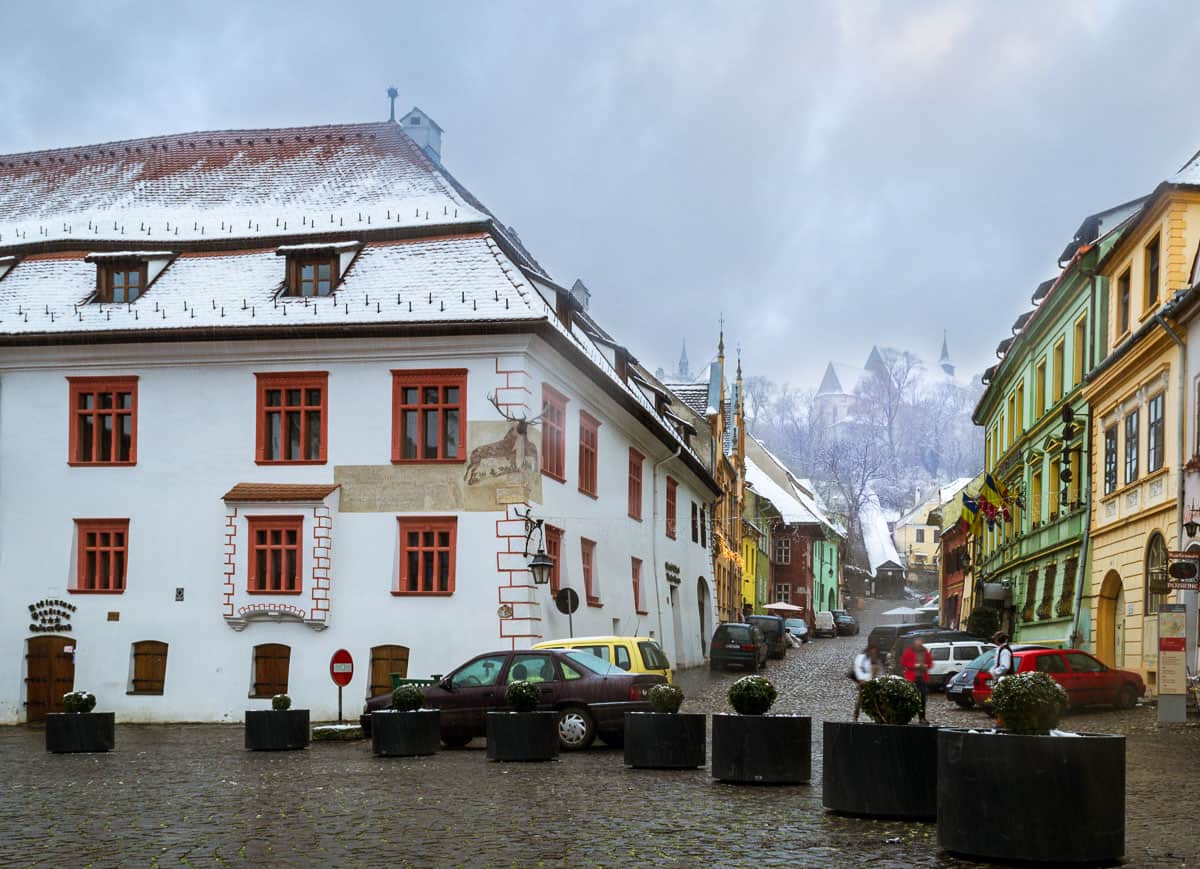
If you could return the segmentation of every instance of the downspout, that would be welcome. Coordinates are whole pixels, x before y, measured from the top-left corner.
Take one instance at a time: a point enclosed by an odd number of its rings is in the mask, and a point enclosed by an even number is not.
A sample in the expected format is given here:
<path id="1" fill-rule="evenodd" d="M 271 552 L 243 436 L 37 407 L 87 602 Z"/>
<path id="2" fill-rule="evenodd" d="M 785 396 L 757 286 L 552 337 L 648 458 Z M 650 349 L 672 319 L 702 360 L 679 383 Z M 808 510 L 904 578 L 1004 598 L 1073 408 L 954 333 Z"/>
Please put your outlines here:
<path id="1" fill-rule="evenodd" d="M 682 452 L 682 443 L 677 448 L 675 453 L 666 457 L 652 466 L 652 534 L 651 543 L 652 559 L 658 618 L 658 637 L 660 644 L 665 643 L 661 597 L 661 586 L 658 568 L 657 551 L 657 530 L 658 502 L 657 493 L 658 471 L 661 466 L 672 459 L 679 458 Z M 675 669 L 680 667 L 680 650 L 676 649 Z"/>
<path id="2" fill-rule="evenodd" d="M 1087 576 L 1086 568 L 1090 538 L 1089 534 L 1093 501 L 1094 481 L 1089 473 L 1088 477 L 1089 481 L 1082 524 L 1083 528 L 1081 538 L 1075 581 L 1075 592 L 1073 605 L 1071 629 L 1067 639 L 1070 646 L 1074 648 L 1080 648 L 1082 643 L 1077 640 L 1078 630 L 1085 580 Z M 1087 467 L 1091 470 L 1094 416 L 1092 407 L 1089 403 L 1086 434 L 1087 440 Z M 1082 476 L 1083 461 L 1080 461 L 1080 472 Z"/>
<path id="3" fill-rule="evenodd" d="M 1178 549 L 1183 550 L 1184 539 L 1183 520 L 1185 492 L 1183 466 L 1185 461 L 1184 454 L 1186 408 L 1187 360 L 1186 344 L 1164 320 L 1160 311 L 1155 312 L 1154 319 L 1180 349 L 1179 380 L 1178 388 L 1177 437 L 1177 507 Z"/>

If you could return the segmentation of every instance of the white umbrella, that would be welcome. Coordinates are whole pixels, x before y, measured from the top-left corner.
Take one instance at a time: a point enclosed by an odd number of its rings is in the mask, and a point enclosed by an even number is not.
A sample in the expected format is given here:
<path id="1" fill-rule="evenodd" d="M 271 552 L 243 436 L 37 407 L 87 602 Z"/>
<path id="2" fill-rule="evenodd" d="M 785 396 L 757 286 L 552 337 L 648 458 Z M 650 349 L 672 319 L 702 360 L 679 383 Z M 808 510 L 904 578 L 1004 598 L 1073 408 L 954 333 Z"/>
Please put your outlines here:
<path id="1" fill-rule="evenodd" d="M 804 608 L 784 602 L 776 602 L 764 606 L 764 609 L 789 612 L 802 612 Z"/>

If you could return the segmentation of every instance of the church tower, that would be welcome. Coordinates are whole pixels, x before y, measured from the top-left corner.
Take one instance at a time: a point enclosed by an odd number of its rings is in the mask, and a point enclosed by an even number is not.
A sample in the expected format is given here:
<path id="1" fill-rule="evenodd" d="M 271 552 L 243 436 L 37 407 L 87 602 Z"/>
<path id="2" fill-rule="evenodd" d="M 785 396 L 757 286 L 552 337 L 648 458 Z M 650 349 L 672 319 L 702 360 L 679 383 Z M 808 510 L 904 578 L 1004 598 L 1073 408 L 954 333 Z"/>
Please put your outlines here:
<path id="1" fill-rule="evenodd" d="M 689 363 L 686 348 L 686 340 L 684 340 L 678 366 L 678 379 L 682 382 L 690 382 L 692 378 L 689 368 Z"/>
<path id="2" fill-rule="evenodd" d="M 944 329 L 943 343 L 939 360 L 939 366 L 948 376 L 953 377 L 955 373 L 955 367 L 951 360 L 948 349 L 947 338 L 947 333 Z"/>

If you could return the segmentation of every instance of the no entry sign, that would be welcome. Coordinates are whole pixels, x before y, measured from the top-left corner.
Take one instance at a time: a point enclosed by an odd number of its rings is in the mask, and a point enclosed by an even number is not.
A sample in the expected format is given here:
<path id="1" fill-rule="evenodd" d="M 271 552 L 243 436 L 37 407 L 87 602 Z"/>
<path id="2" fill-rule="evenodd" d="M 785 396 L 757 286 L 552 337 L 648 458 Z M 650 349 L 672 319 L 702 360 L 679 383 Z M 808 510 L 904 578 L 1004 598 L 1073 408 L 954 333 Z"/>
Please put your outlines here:
<path id="1" fill-rule="evenodd" d="M 352 657 L 348 650 L 339 649 L 332 656 L 330 662 L 330 674 L 333 681 L 338 687 L 344 687 L 351 682 L 354 670 Z"/>

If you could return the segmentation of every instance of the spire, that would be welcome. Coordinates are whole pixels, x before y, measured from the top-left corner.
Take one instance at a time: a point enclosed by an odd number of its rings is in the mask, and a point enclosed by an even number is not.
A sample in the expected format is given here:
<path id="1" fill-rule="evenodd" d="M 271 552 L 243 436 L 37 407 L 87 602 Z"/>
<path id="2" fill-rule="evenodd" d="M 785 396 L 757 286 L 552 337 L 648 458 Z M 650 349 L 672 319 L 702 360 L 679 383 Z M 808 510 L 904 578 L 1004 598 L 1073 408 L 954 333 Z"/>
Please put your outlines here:
<path id="1" fill-rule="evenodd" d="M 686 350 L 686 339 L 682 343 L 682 352 L 679 360 L 678 375 L 680 380 L 686 382 L 691 380 L 691 375 L 689 369 L 689 362 Z"/>
<path id="2" fill-rule="evenodd" d="M 723 363 L 724 357 L 723 319 L 723 312 L 720 316 L 720 333 L 718 351 L 718 357 Z"/>
<path id="3" fill-rule="evenodd" d="M 939 362 L 939 366 L 948 376 L 953 377 L 955 373 L 955 367 L 950 358 L 947 340 L 947 331 L 944 329 L 943 342 Z"/>

